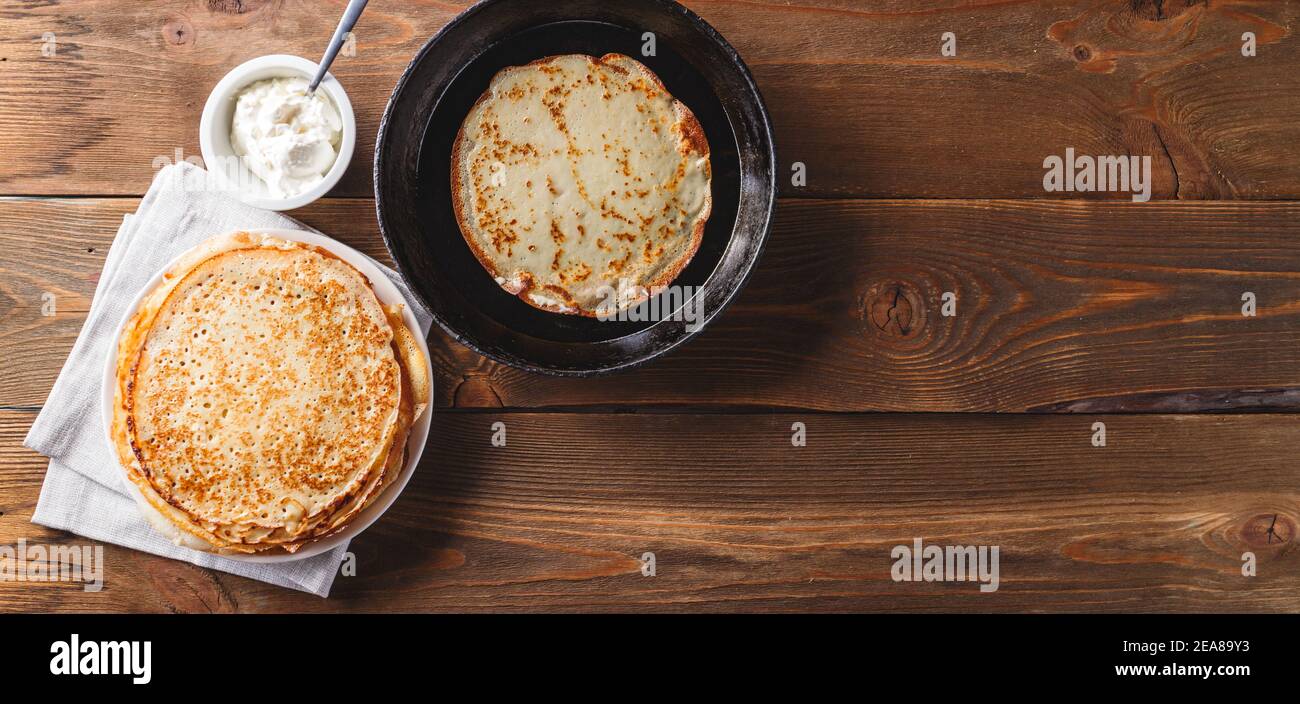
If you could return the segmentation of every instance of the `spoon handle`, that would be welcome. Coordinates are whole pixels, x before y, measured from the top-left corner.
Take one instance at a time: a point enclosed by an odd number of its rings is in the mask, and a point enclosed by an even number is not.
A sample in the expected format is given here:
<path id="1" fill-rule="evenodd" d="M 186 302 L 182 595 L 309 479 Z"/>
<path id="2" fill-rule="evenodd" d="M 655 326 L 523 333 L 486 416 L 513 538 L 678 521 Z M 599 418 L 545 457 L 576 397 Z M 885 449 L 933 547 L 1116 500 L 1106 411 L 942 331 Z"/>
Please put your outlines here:
<path id="1" fill-rule="evenodd" d="M 333 61 L 336 57 L 344 42 L 345 36 L 355 25 L 367 4 L 369 0 L 350 0 L 345 12 L 338 25 L 328 47 L 321 60 L 316 74 L 310 84 L 308 91 L 313 93 L 324 77 Z"/>

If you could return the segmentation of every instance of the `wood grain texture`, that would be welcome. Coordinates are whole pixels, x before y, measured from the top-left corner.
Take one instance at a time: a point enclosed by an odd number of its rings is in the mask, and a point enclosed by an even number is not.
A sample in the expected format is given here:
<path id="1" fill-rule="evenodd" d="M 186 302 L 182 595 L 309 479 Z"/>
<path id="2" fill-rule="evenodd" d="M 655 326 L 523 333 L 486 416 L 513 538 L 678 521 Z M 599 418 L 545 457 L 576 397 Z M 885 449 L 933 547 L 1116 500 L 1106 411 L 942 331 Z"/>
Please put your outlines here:
<path id="1" fill-rule="evenodd" d="M 119 611 L 805 611 L 1295 611 L 1300 608 L 1295 530 L 1300 517 L 1300 473 L 1291 450 L 1300 442 L 1300 424 L 1291 416 L 1053 416 L 833 415 L 442 414 L 436 415 L 428 457 L 390 513 L 353 543 L 358 575 L 340 578 L 326 600 L 109 546 L 103 592 L 87 595 L 75 585 L 0 585 L 0 609 Z M 0 411 L 0 542 L 84 543 L 29 524 L 45 462 L 17 445 L 33 415 Z M 935 545 L 999 545 L 1000 588 L 985 595 L 972 583 L 896 583 L 890 579 L 891 549 L 919 537 Z M 1108 447 L 1091 448 L 1092 422 L 1107 423 Z M 1241 555 L 1248 550 L 1257 556 L 1258 576 L 1241 576 Z M 806 422 L 808 446 L 791 446 L 791 424 Z M 493 422 L 506 422 L 508 446 L 492 447 Z M 640 555 L 655 553 L 656 577 L 642 577 Z"/>
<path id="2" fill-rule="evenodd" d="M 706 331 L 682 349 L 641 369 L 597 379 L 553 379 L 490 363 L 436 331 L 430 337 L 440 407 L 592 408 L 713 406 L 806 408 L 830 411 L 1166 411 L 1300 409 L 1300 205 L 1289 203 L 1193 203 L 1144 205 L 1072 201 L 785 201 L 781 203 L 768 249 L 745 292 Z M 85 316 L 103 258 L 122 214 L 135 209 L 135 199 L 0 200 L 0 357 L 13 362 L 0 365 L 0 407 L 42 404 Z M 307 222 L 387 262 L 369 200 L 325 200 L 297 214 Z M 42 316 L 42 292 L 57 294 L 57 316 Z M 1242 316 L 1242 294 L 1256 295 L 1257 316 Z M 956 317 L 941 315 L 944 292 L 956 295 Z"/>
<path id="3" fill-rule="evenodd" d="M 1285 2 L 1161 0 L 963 2 L 956 0 L 797 0 L 782 3 L 744 0 L 696 0 L 686 3 L 722 32 L 749 63 L 774 116 L 784 195 L 903 197 L 1044 197 L 1042 160 L 1072 147 L 1081 155 L 1151 155 L 1155 198 L 1293 198 L 1300 194 L 1300 98 L 1292 87 L 1300 50 L 1295 28 L 1300 5 Z M 0 192 L 15 194 L 140 195 L 160 162 L 199 155 L 197 122 L 208 93 L 225 72 L 244 60 L 271 52 L 316 56 L 345 3 L 284 0 L 121 2 L 110 0 L 5 4 L 0 10 L 0 183 Z M 349 92 L 358 116 L 357 156 L 335 195 L 370 195 L 369 170 L 378 120 L 397 77 L 418 48 L 468 3 L 427 0 L 375 5 L 357 27 L 356 56 L 343 56 L 332 68 Z M 794 188 L 787 175 L 794 161 L 807 165 L 807 187 Z M 957 57 L 940 56 L 941 34 L 957 33 Z M 1242 34 L 1256 34 L 1258 56 L 1241 56 Z M 41 55 L 46 32 L 56 37 L 54 56 Z"/>
<path id="4" fill-rule="evenodd" d="M 109 545 L 105 590 L 91 595 L 75 584 L 0 583 L 0 611 L 348 612 L 363 611 L 1137 611 L 1294 612 L 1300 610 L 1300 465 L 1300 200 L 1300 99 L 1295 91 L 1300 3 L 1247 0 L 689 0 L 741 51 L 764 93 L 775 123 L 783 197 L 768 249 L 747 289 L 700 337 L 661 360 L 628 373 L 582 381 L 535 376 L 489 362 L 433 331 L 436 412 L 428 453 L 407 491 L 383 519 L 353 543 L 358 576 L 340 577 L 327 600 Z M 30 524 L 47 461 L 20 445 L 82 326 L 112 236 L 162 163 L 198 155 L 198 115 L 212 85 L 235 64 L 267 52 L 316 56 L 345 3 L 298 0 L 43 1 L 0 3 L 0 194 L 73 197 L 0 199 L 0 543 L 85 544 L 85 539 Z M 390 264 L 375 225 L 370 168 L 379 116 L 398 75 L 421 44 L 469 3 L 417 0 L 372 4 L 357 29 L 357 52 L 333 65 L 357 109 L 358 152 L 336 195 L 292 215 Z M 1042 159 L 1072 148 L 1084 155 L 1151 155 L 1154 199 L 1184 201 L 1128 204 L 1128 194 L 1044 194 Z M 975 584 L 900 584 L 890 580 L 891 548 L 919 537 L 934 545 L 999 545 L 1001 589 L 982 595 Z M 958 56 L 940 57 L 941 34 L 957 33 Z M 807 187 L 790 185 L 791 163 L 807 165 Z M 1091 447 L 1094 421 L 1107 424 L 1107 447 Z M 1242 33 L 1256 35 L 1258 56 L 1241 56 Z M 793 423 L 807 425 L 807 447 L 791 446 Z M 1244 552 L 1257 555 L 1258 576 L 1241 576 Z M 642 553 L 655 553 L 657 576 L 641 575 Z M 496 421 L 506 423 L 508 446 L 491 446 Z M 943 293 L 956 295 L 956 317 L 940 314 Z M 1257 316 L 1240 314 L 1245 291 L 1257 297 Z M 54 56 L 41 55 L 47 31 L 57 42 Z"/>

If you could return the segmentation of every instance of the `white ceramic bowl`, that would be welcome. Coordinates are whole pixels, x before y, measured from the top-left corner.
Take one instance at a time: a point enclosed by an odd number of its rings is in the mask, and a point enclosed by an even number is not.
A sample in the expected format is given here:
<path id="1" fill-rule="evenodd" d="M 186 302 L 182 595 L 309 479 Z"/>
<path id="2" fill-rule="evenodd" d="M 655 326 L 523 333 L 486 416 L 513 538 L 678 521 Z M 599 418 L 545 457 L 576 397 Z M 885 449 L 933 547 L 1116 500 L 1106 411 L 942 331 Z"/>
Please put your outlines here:
<path id="1" fill-rule="evenodd" d="M 319 64 L 293 55 L 269 55 L 253 59 L 238 66 L 223 77 L 212 91 L 204 107 L 200 125 L 200 148 L 206 167 L 222 185 L 247 204 L 266 209 L 282 211 L 302 207 L 323 196 L 338 183 L 351 161 L 356 143 L 356 120 L 349 98 L 336 78 L 327 73 L 317 90 L 325 93 L 337 108 L 342 122 L 341 140 L 336 160 L 321 182 L 301 194 L 288 198 L 272 198 L 262 180 L 248 169 L 235 154 L 230 142 L 231 129 L 236 101 L 240 92 L 254 82 L 270 78 L 291 76 L 311 79 Z"/>
<path id="2" fill-rule="evenodd" d="M 405 487 L 418 464 L 429 433 L 432 413 L 427 408 L 410 430 L 407 444 L 408 458 L 399 477 L 383 494 L 356 516 L 339 532 L 307 544 L 292 554 L 254 555 L 232 554 L 222 556 L 237 561 L 267 563 L 295 561 L 321 554 L 346 543 L 375 522 L 393 503 Z M 252 232 L 269 234 L 286 240 L 301 242 L 322 247 L 352 265 L 368 279 L 379 300 L 385 304 L 402 304 L 404 322 L 413 331 L 420 332 L 420 327 L 412 311 L 412 305 L 389 279 L 369 258 L 352 248 L 325 236 L 302 231 L 270 229 L 259 229 Z M 101 411 L 105 437 L 112 448 L 112 421 L 116 383 L 117 340 L 147 294 L 161 284 L 165 273 L 173 269 L 183 254 L 153 276 L 134 299 L 116 330 L 103 373 Z M 420 350 L 424 357 L 428 378 L 433 379 L 427 343 L 423 334 L 415 334 Z M 122 484 L 138 502 L 144 502 L 143 496 L 122 469 Z"/>

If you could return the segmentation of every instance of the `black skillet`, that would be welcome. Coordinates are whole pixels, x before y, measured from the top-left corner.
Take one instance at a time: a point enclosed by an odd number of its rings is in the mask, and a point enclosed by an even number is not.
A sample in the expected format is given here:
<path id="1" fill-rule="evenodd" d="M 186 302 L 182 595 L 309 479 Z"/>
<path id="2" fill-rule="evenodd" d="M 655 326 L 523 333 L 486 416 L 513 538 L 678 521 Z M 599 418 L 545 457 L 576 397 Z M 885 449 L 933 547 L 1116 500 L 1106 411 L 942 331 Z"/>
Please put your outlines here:
<path id="1" fill-rule="evenodd" d="M 763 248 L 775 202 L 775 157 L 769 117 L 753 79 L 735 50 L 711 27 L 692 12 L 671 0 L 574 0 L 559 2 L 486 0 L 465 11 L 425 44 L 399 80 L 380 123 L 374 170 L 378 222 L 387 246 L 406 279 L 448 334 L 477 352 L 512 366 L 548 374 L 581 376 L 627 368 L 650 360 L 686 341 L 723 309 L 745 283 Z M 690 325 L 680 318 L 650 322 L 606 321 L 537 310 L 502 290 L 476 261 L 460 233 L 449 194 L 450 154 L 455 136 L 467 112 L 499 70 L 556 54 L 583 53 L 597 56 L 616 51 L 645 63 L 700 120 L 711 147 L 714 206 L 698 253 L 674 283 L 703 295 L 700 324 Z M 655 55 L 645 55 L 649 32 L 653 34 Z"/>

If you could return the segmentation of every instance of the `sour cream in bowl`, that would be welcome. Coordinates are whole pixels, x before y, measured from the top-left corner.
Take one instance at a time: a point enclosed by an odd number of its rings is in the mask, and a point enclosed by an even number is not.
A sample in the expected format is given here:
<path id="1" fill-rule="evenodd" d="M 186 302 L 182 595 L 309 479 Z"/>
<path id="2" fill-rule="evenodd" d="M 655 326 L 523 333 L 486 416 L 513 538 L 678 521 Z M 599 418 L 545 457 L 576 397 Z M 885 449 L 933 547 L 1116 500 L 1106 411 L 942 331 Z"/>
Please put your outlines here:
<path id="1" fill-rule="evenodd" d="M 306 91 L 317 64 L 288 54 L 259 57 L 235 68 L 220 81 L 206 103 L 200 127 L 200 142 L 206 169 L 214 176 L 213 183 L 251 205 L 273 210 L 288 210 L 304 206 L 325 194 L 338 183 L 351 159 L 356 139 L 355 119 L 349 99 L 336 79 L 328 74 L 313 94 Z"/>
<path id="2" fill-rule="evenodd" d="M 322 182 L 337 158 L 337 150 L 341 142 L 342 126 L 338 111 L 323 91 L 308 93 L 308 80 L 297 77 L 278 77 L 258 81 L 242 89 L 237 98 L 230 139 L 233 150 L 267 186 L 271 197 L 283 199 L 297 196 Z"/>

